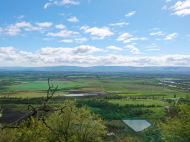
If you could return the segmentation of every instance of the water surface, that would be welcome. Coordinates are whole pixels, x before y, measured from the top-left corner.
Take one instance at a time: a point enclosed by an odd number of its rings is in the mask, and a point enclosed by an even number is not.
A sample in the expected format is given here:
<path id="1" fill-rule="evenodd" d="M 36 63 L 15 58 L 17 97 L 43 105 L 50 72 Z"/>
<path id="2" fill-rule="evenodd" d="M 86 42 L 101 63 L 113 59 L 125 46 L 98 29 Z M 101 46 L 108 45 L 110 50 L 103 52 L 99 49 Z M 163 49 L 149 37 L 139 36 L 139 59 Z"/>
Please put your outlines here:
<path id="1" fill-rule="evenodd" d="M 135 131 L 138 132 L 143 130 L 151 126 L 151 125 L 148 121 L 144 120 L 123 120 L 124 122 L 125 123 Z"/>

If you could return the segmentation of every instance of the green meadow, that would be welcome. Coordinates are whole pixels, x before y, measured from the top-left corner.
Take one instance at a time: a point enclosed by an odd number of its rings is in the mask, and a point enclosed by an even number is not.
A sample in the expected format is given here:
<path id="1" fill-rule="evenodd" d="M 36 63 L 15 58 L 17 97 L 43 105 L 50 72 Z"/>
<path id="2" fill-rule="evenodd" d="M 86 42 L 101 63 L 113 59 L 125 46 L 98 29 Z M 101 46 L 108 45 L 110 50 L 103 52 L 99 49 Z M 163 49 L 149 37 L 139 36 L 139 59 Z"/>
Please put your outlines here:
<path id="1" fill-rule="evenodd" d="M 29 82 L 24 84 L 12 85 L 13 86 L 0 87 L 0 91 L 13 90 L 47 90 L 48 88 L 48 86 L 47 81 L 36 81 L 32 82 Z M 79 85 L 81 84 L 76 82 L 70 81 L 52 81 L 50 82 L 51 86 L 53 83 L 54 87 L 58 86 L 59 89 L 62 89 L 72 87 Z"/>
<path id="2" fill-rule="evenodd" d="M 134 104 L 135 105 L 140 104 L 144 104 L 145 106 L 150 105 L 154 105 L 158 106 L 156 105 L 162 106 L 173 105 L 173 103 L 169 103 L 165 101 L 159 100 L 113 100 L 108 102 L 115 104 L 119 104 L 121 106 L 125 106 L 127 104 Z"/>

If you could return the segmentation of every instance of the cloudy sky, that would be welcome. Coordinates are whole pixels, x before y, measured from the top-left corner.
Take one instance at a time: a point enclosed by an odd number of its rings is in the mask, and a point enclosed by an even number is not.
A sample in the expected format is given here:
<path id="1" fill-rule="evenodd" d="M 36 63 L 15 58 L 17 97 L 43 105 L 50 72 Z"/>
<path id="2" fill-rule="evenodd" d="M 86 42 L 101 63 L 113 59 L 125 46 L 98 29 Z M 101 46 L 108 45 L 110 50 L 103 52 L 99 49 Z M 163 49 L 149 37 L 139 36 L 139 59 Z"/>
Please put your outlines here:
<path id="1" fill-rule="evenodd" d="M 176 0 L 0 0 L 0 66 L 62 66 L 66 65 L 73 66 L 190 66 L 190 0 L 184 0 L 180 1 Z"/>

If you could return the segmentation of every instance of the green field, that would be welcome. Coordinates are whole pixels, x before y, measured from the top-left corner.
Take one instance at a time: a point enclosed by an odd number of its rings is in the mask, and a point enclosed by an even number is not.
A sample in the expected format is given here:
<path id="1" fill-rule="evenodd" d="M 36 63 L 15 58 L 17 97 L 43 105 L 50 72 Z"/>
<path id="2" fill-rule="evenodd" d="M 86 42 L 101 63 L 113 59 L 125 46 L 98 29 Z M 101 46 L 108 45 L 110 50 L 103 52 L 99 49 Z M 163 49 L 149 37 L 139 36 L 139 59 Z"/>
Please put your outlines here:
<path id="1" fill-rule="evenodd" d="M 35 90 L 31 91 L 1 91 L 0 94 L 0 98 L 1 98 L 8 97 L 6 98 L 11 97 L 26 98 L 34 98 L 43 97 L 47 97 L 47 91 L 44 91 Z M 62 91 L 56 91 L 54 95 L 55 96 L 59 96 L 61 94 L 68 94 L 68 92 Z"/>
<path id="2" fill-rule="evenodd" d="M 11 85 L 13 86 L 0 87 L 0 91 L 13 90 L 47 90 L 48 88 L 48 86 L 47 81 L 33 81 L 35 82 L 30 82 L 25 84 Z M 50 83 L 54 85 L 56 87 L 57 85 L 59 89 L 62 89 L 72 87 L 79 85 L 81 84 L 76 82 L 70 81 L 51 81 Z"/>
<path id="3" fill-rule="evenodd" d="M 153 113 L 146 114 L 142 115 L 142 118 L 147 119 L 147 118 L 150 119 L 158 119 L 165 116 L 166 113 L 165 112 L 163 107 L 156 107 L 154 108 L 150 108 L 148 109 L 153 111 Z M 143 108 L 144 110 L 147 108 Z"/>
<path id="4" fill-rule="evenodd" d="M 166 97 L 173 98 L 175 93 L 177 96 L 178 97 L 183 97 L 186 95 L 184 94 L 186 93 L 175 90 L 171 90 L 169 91 L 140 91 L 136 93 L 121 93 L 121 95 L 118 91 L 117 93 L 119 93 L 116 95 L 121 96 L 127 96 L 125 97 L 130 96 L 154 96 L 162 98 L 162 97 Z"/>
<path id="5" fill-rule="evenodd" d="M 161 100 L 112 100 L 114 101 L 109 101 L 109 102 L 114 104 L 118 104 L 122 106 L 126 105 L 127 104 L 132 104 L 136 105 L 137 104 L 152 105 L 158 105 L 162 106 L 173 105 L 173 103 L 169 103 Z"/>

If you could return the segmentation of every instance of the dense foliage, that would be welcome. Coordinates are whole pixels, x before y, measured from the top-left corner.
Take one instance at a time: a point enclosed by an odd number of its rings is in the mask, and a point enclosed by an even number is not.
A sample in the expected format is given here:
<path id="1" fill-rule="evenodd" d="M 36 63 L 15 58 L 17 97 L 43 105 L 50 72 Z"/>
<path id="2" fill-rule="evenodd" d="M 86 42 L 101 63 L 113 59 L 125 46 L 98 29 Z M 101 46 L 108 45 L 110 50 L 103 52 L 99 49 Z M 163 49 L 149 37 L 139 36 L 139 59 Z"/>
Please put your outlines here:
<path id="1" fill-rule="evenodd" d="M 136 117 L 142 115 L 146 113 L 143 109 L 137 107 L 137 108 L 126 107 L 124 106 L 119 106 L 118 104 L 114 104 L 107 102 L 109 101 L 94 98 L 92 99 L 77 99 L 78 107 L 85 105 L 89 106 L 91 110 L 95 113 L 100 115 L 103 119 L 110 120 L 121 120 L 125 118 L 131 118 Z"/>
<path id="2" fill-rule="evenodd" d="M 91 141 L 102 141 L 102 137 L 106 134 L 105 128 L 103 120 L 93 113 L 91 113 L 89 109 L 86 107 L 77 108 L 75 102 L 73 101 L 66 101 L 63 106 L 64 109 L 56 111 L 51 112 L 47 117 L 38 119 L 38 117 L 32 118 L 34 117 L 32 117 L 26 121 L 23 121 L 18 127 L 20 128 L 9 128 L 9 127 L 2 130 L 0 130 L 0 141 L 3 142 L 13 142 L 17 141 L 26 142 L 35 142 L 33 141 L 40 142 L 71 142 L 76 141 L 74 142 Z"/>
<path id="3" fill-rule="evenodd" d="M 190 141 L 190 110 L 190 106 L 186 104 L 181 104 L 179 105 L 178 105 L 176 109 L 177 109 L 178 114 L 179 115 L 172 118 L 173 117 L 167 117 L 165 121 L 159 124 L 160 129 L 162 129 L 162 139 L 165 141 Z"/>

